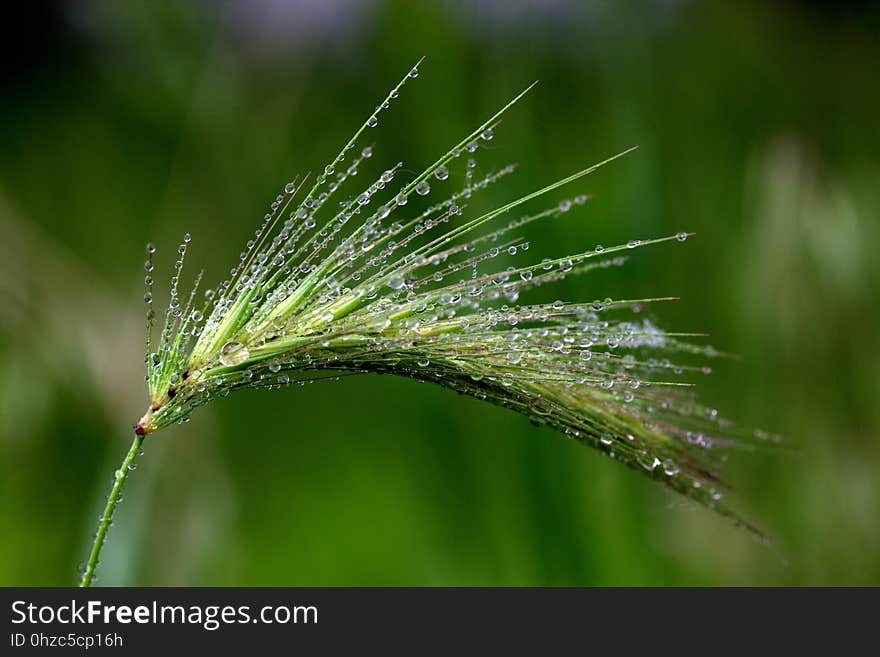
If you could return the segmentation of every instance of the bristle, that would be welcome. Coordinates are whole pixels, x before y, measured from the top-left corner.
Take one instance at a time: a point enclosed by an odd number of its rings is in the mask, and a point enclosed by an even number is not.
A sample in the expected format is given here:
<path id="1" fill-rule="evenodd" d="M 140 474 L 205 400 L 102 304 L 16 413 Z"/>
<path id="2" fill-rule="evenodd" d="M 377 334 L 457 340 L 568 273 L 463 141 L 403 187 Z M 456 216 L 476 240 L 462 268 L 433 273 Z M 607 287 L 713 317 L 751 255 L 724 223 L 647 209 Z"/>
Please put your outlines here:
<path id="1" fill-rule="evenodd" d="M 147 369 L 146 380 L 150 382 L 152 371 L 154 366 L 152 352 L 153 332 L 155 313 L 153 306 L 153 281 L 152 272 L 154 268 L 153 259 L 153 255 L 155 248 L 152 243 L 148 243 L 146 247 L 145 278 L 144 282 L 145 286 L 144 300 L 148 307 L 147 313 L 146 326 L 145 363 Z"/>

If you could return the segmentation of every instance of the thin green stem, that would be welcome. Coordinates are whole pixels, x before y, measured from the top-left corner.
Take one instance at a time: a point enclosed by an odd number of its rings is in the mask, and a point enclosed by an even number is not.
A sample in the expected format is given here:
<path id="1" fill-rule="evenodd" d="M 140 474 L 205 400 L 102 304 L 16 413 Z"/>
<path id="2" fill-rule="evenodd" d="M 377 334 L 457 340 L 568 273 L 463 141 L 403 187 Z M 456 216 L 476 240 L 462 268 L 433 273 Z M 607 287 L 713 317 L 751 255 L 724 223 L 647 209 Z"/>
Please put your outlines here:
<path id="1" fill-rule="evenodd" d="M 93 581 L 100 554 L 112 521 L 113 514 L 118 503 L 122 489 L 130 471 L 134 469 L 133 466 L 145 436 L 136 435 L 128 452 L 115 474 L 114 483 L 99 521 L 98 529 L 80 582 L 80 587 L 89 587 Z"/>

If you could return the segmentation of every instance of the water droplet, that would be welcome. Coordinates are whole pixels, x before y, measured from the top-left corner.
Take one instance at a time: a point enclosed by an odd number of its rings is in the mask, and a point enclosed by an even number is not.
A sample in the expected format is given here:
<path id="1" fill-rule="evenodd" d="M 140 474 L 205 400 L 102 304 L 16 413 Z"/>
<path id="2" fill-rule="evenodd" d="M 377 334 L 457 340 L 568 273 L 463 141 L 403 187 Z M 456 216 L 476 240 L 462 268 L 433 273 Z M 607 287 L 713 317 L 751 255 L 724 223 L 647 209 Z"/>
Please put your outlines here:
<path id="1" fill-rule="evenodd" d="M 648 472 L 653 472 L 661 462 L 657 457 L 650 454 L 644 450 L 638 452 L 636 458 L 637 462 Z"/>
<path id="2" fill-rule="evenodd" d="M 663 462 L 663 469 L 664 473 L 668 476 L 675 476 L 679 471 L 677 464 L 671 459 L 665 459 Z"/>
<path id="3" fill-rule="evenodd" d="M 221 347 L 219 357 L 220 363 L 225 366 L 235 366 L 240 364 L 249 358 L 249 351 L 246 346 L 239 342 L 233 340 L 228 342 Z"/>
<path id="4" fill-rule="evenodd" d="M 156 251 L 155 247 L 152 242 L 151 242 L 146 245 L 146 252 L 150 254 L 154 253 Z"/>
<path id="5" fill-rule="evenodd" d="M 679 241 L 685 241 L 687 238 L 687 233 L 683 232 L 679 232 L 678 234 L 677 232 L 676 239 Z"/>
<path id="6" fill-rule="evenodd" d="M 600 253 L 604 251 L 605 249 L 605 247 L 603 245 L 599 244 L 598 246 L 597 244 L 594 250 L 596 253 Z"/>
<path id="7" fill-rule="evenodd" d="M 410 78 L 414 78 L 418 77 L 419 73 L 418 67 L 414 67 L 409 73 L 408 75 Z"/>
<path id="8" fill-rule="evenodd" d="M 377 209 L 377 215 L 378 219 L 384 219 L 390 214 L 390 210 L 387 206 L 383 205 Z"/>
<path id="9" fill-rule="evenodd" d="M 476 151 L 478 147 L 478 143 L 475 141 L 470 141 L 465 145 L 465 149 L 469 152 L 472 153 Z M 469 165 L 470 167 L 470 162 Z"/>
<path id="10" fill-rule="evenodd" d="M 281 364 L 278 360 L 274 360 L 269 363 L 268 367 L 271 372 L 275 373 L 279 372 L 281 368 Z"/>
<path id="11" fill-rule="evenodd" d="M 513 364 L 517 364 L 521 362 L 522 358 L 522 353 L 518 351 L 512 351 L 507 354 L 506 358 L 509 363 Z"/>
<path id="12" fill-rule="evenodd" d="M 443 166 L 439 166 L 434 172 L 434 176 L 439 180 L 444 180 L 448 178 L 449 174 L 447 167 Z"/>
<path id="13" fill-rule="evenodd" d="M 481 133 L 480 138 L 486 141 L 487 141 L 492 139 L 494 135 L 492 128 L 487 128 Z"/>
<path id="14" fill-rule="evenodd" d="M 416 193 L 422 196 L 427 195 L 430 191 L 430 184 L 426 181 L 422 181 L 417 185 L 415 189 Z"/>
<path id="15" fill-rule="evenodd" d="M 536 414 L 540 416 L 547 416 L 551 414 L 553 408 L 551 404 L 543 398 L 540 397 L 535 400 L 530 409 Z"/>
<path id="16" fill-rule="evenodd" d="M 136 470 L 137 466 L 138 465 L 134 463 L 130 463 L 127 467 L 128 471 L 132 471 Z"/>
<path id="17" fill-rule="evenodd" d="M 151 304 L 152 302 L 152 295 L 149 291 L 144 294 L 144 300 L 147 304 Z"/>
<path id="18" fill-rule="evenodd" d="M 398 206 L 402 206 L 406 205 L 408 201 L 408 197 L 402 193 L 397 195 L 395 199 L 395 201 Z"/>
<path id="19" fill-rule="evenodd" d="M 367 121 L 367 125 L 372 128 L 372 127 L 376 127 L 378 123 L 378 119 L 375 115 L 370 117 Z"/>

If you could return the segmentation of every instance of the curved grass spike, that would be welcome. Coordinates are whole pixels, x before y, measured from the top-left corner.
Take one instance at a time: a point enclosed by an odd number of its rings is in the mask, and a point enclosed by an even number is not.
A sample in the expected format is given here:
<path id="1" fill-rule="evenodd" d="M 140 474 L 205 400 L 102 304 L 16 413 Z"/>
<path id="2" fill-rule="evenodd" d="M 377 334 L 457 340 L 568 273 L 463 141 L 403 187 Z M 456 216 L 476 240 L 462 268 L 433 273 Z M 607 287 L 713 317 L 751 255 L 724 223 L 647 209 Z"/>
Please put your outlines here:
<path id="1" fill-rule="evenodd" d="M 225 282 L 207 291 L 201 310 L 195 296 L 201 273 L 183 306 L 177 290 L 190 237 L 185 235 L 171 282 L 171 296 L 158 342 L 152 341 L 153 312 L 150 304 L 146 358 L 149 406 L 136 425 L 134 442 L 115 478 L 80 585 L 90 586 L 119 495 L 146 436 L 175 423 L 187 421 L 195 409 L 238 388 L 274 388 L 358 373 L 389 373 L 433 383 L 511 409 L 579 441 L 742 524 L 721 501 L 724 486 L 717 473 L 720 447 L 749 446 L 768 434 L 747 435 L 695 400 L 691 384 L 676 378 L 685 371 L 710 371 L 669 361 L 678 354 L 718 357 L 722 354 L 695 341 L 700 334 L 665 332 L 631 312 L 670 298 L 576 302 L 520 303 L 520 295 L 563 278 L 625 264 L 624 252 L 651 245 L 686 241 L 688 233 L 657 237 L 514 266 L 493 265 L 499 258 L 526 257 L 530 242 L 513 233 L 533 222 L 552 219 L 580 209 L 590 197 L 581 195 L 484 232 L 479 230 L 525 203 L 574 182 L 633 150 L 629 149 L 487 212 L 470 214 L 465 202 L 515 169 L 511 165 L 475 178 L 480 145 L 493 138 L 501 117 L 535 85 L 531 85 L 416 176 L 394 189 L 402 162 L 382 171 L 364 190 L 351 189 L 351 181 L 373 155 L 373 145 L 354 152 L 360 138 L 396 100 L 403 85 L 418 75 L 418 63 L 397 85 L 299 198 L 308 178 L 286 184 Z M 460 167 L 465 181 L 427 207 L 417 201 L 443 187 Z M 145 302 L 152 304 L 152 245 L 148 246 Z M 331 212 L 327 202 L 344 188 L 347 197 Z"/>

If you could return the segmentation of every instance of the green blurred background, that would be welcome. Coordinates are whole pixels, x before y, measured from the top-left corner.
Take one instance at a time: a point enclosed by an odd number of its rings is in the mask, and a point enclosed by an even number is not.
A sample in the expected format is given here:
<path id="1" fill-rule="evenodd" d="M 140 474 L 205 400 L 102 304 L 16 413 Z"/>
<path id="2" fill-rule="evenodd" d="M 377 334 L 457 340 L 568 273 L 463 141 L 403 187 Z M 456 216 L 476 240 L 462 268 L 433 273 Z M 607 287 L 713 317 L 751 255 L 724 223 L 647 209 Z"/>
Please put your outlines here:
<path id="1" fill-rule="evenodd" d="M 296 174 L 319 169 L 418 56 L 428 56 L 420 74 L 369 137 L 377 142 L 374 170 L 400 159 L 418 171 L 536 77 L 541 84 L 509 114 L 481 155 L 481 167 L 519 162 L 519 173 L 483 197 L 488 207 L 636 144 L 640 150 L 550 199 L 591 192 L 596 200 L 533 235 L 535 258 L 689 229 L 698 233 L 688 242 L 639 251 L 626 267 L 569 280 L 544 294 L 586 300 L 604 296 L 681 295 L 682 301 L 653 309 L 655 319 L 670 330 L 706 330 L 715 346 L 742 355 L 698 380 L 704 399 L 735 419 L 788 435 L 790 448 L 731 456 L 732 504 L 774 539 L 769 547 L 624 468 L 514 414 L 435 388 L 389 377 L 359 377 L 272 392 L 240 392 L 147 441 L 147 453 L 129 483 L 99 571 L 101 585 L 723 585 L 880 584 L 880 454 L 878 252 L 880 248 L 880 21 L 875 2 L 462 2 L 360 1 L 90 2 L 30 3 L 24 16 L 4 22 L 0 133 L 0 585 L 71 585 L 135 419 L 144 411 L 142 267 L 144 243 L 156 241 L 162 281 L 183 231 L 192 232 L 191 265 L 207 267 L 208 279 L 221 279 L 280 187 Z"/>

